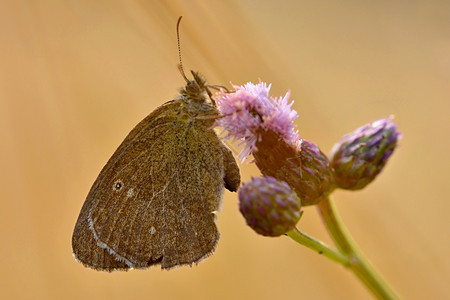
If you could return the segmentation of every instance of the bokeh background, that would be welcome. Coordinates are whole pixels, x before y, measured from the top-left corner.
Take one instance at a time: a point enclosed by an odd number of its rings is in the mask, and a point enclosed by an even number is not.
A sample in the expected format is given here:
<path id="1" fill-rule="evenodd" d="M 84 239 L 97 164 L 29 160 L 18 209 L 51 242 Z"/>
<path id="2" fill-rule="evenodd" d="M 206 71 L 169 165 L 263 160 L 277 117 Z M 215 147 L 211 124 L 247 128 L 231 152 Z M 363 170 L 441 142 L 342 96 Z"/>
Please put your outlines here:
<path id="1" fill-rule="evenodd" d="M 184 82 L 177 69 L 178 58 L 175 27 L 178 16 L 183 15 L 181 33 L 184 67 L 199 70 L 214 84 L 257 82 L 259 78 L 272 84 L 273 96 L 284 95 L 289 88 L 300 116 L 297 123 L 301 136 L 318 144 L 326 154 L 342 135 L 368 122 L 393 115 L 404 137 L 382 175 L 362 192 L 335 192 L 336 204 L 345 222 L 365 253 L 404 299 L 441 299 L 450 297 L 449 171 L 450 53 L 450 1 L 341 1 L 329 0 L 307 1 L 166 1 L 46 0 L 40 1 L 0 1 L 0 181 L 1 187 L 0 232 L 0 298 L 5 299 L 192 299 L 371 299 L 370 295 L 350 272 L 285 237 L 266 238 L 253 233 L 239 213 L 236 194 L 226 192 L 218 222 L 222 237 L 214 255 L 196 266 L 163 271 L 157 267 L 142 271 L 108 274 L 86 269 L 71 257 L 71 235 L 79 211 L 92 183 L 107 160 L 129 131 L 154 108 L 175 97 Z M 304 231 L 331 244 L 314 207 L 306 207 L 299 226 Z M 243 180 L 259 174 L 254 165 L 242 165 Z"/>

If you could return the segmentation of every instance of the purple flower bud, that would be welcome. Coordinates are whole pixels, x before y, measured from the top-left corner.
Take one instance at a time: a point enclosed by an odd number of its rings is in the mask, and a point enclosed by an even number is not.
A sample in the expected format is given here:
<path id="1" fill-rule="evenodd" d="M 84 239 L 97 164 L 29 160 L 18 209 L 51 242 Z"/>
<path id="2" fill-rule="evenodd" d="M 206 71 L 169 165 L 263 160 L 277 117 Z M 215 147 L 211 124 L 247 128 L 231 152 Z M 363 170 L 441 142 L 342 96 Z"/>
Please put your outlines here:
<path id="1" fill-rule="evenodd" d="M 376 176 L 381 172 L 387 161 L 397 146 L 397 142 L 401 135 L 397 130 L 397 126 L 390 119 L 386 118 L 375 121 L 357 129 L 353 132 L 344 136 L 333 148 L 331 156 L 331 166 L 333 167 L 337 184 L 341 189 L 358 190 L 363 188 L 375 179 Z"/>
<path id="2" fill-rule="evenodd" d="M 287 182 L 302 200 L 302 205 L 306 206 L 318 204 L 324 197 L 328 196 L 335 187 L 334 182 L 334 177 L 327 156 L 314 144 L 305 140 L 301 141 L 300 151 L 294 149 L 282 141 L 277 139 L 275 134 L 265 133 L 260 141 L 256 143 L 257 149 L 254 153 L 255 162 L 258 167 L 264 176 L 272 176 L 278 179 Z"/>
<path id="3" fill-rule="evenodd" d="M 279 181 L 272 177 L 260 177 L 258 178 L 253 178 L 248 182 L 242 185 L 239 191 L 240 210 L 248 225 L 259 234 L 266 236 L 280 236 L 293 229 L 300 218 L 301 214 L 301 209 L 300 198 L 291 189 L 287 183 Z"/>

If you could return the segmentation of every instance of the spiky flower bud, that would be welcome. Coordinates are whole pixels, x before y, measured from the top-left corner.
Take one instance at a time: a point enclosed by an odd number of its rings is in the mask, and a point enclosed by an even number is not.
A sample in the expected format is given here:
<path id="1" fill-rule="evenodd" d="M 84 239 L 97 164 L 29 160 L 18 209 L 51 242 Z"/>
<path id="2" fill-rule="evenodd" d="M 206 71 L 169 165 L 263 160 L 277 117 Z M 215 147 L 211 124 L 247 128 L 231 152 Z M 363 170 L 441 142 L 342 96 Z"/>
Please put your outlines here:
<path id="1" fill-rule="evenodd" d="M 278 179 L 287 182 L 302 200 L 302 205 L 306 206 L 318 204 L 323 198 L 329 195 L 334 188 L 334 179 L 327 156 L 314 144 L 306 140 L 302 140 L 299 151 L 289 151 L 289 147 L 283 141 L 277 140 L 269 133 L 265 133 L 260 141 L 256 143 L 256 149 L 253 154 L 257 166 L 265 176 L 272 176 Z"/>
<path id="2" fill-rule="evenodd" d="M 247 183 L 243 184 L 239 191 L 240 210 L 248 225 L 259 234 L 266 236 L 280 236 L 293 229 L 300 218 L 301 214 L 301 203 L 300 199 L 287 183 L 278 180 L 272 177 L 260 177 L 253 178 Z"/>
<path id="3" fill-rule="evenodd" d="M 397 130 L 396 124 L 392 123 L 391 119 L 386 118 L 375 121 L 357 129 L 357 130 L 344 136 L 339 143 L 334 146 L 331 155 L 331 166 L 333 167 L 337 184 L 341 189 L 357 190 L 362 189 L 375 179 L 377 175 L 381 172 L 387 161 L 397 146 L 397 142 L 401 135 Z"/>
<path id="4" fill-rule="evenodd" d="M 299 152 L 299 156 L 301 163 L 301 167 L 292 169 L 292 170 L 300 179 L 294 189 L 301 198 L 309 205 L 318 204 L 323 198 L 328 196 L 335 188 L 334 176 L 327 156 L 322 152 L 318 146 L 313 143 L 303 139 L 301 145 L 301 151 Z"/>

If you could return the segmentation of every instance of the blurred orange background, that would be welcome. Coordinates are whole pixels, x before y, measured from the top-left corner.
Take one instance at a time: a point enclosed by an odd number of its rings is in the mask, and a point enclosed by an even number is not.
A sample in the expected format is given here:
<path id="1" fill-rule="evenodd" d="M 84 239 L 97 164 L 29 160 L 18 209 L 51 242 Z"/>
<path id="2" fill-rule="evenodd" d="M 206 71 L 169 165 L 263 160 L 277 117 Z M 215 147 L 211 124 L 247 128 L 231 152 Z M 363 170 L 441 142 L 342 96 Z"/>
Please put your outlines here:
<path id="1" fill-rule="evenodd" d="M 178 58 L 175 27 L 178 16 L 182 15 L 181 34 L 184 67 L 202 72 L 210 83 L 229 85 L 261 80 L 272 83 L 272 95 L 280 96 L 290 89 L 300 116 L 297 123 L 301 136 L 316 143 L 327 153 L 342 135 L 370 121 L 393 114 L 404 137 L 384 171 L 368 188 L 358 192 L 336 192 L 334 199 L 345 222 L 363 251 L 404 299 L 442 299 L 450 296 L 449 172 L 450 52 L 450 1 L 249 1 L 82 1 L 0 1 L 0 113 L 1 183 L 0 238 L 0 298 L 5 299 L 191 299 L 371 299 L 371 295 L 349 271 L 285 237 L 267 238 L 257 235 L 248 227 L 239 212 L 236 194 L 226 192 L 218 222 L 222 236 L 214 255 L 197 265 L 163 272 L 157 267 L 142 271 L 103 273 L 87 269 L 73 259 L 71 252 L 72 231 L 82 204 L 99 171 L 129 131 L 154 108 L 175 97 L 184 82 L 177 69 Z M 331 244 L 314 207 L 306 207 L 298 225 L 302 230 Z M 241 165 L 243 180 L 260 174 L 254 165 Z"/>

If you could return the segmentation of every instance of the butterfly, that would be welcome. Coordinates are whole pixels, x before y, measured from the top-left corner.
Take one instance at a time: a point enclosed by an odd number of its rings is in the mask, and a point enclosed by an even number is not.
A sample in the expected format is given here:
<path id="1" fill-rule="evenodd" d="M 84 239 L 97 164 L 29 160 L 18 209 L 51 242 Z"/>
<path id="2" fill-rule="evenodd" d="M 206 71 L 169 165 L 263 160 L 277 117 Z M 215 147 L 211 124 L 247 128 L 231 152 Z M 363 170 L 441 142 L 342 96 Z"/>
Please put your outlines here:
<path id="1" fill-rule="evenodd" d="M 236 191 L 240 184 L 239 169 L 231 151 L 220 139 L 212 127 L 219 112 L 212 97 L 205 80 L 196 72 L 190 71 L 195 79 L 189 80 L 184 76 L 187 82 L 177 99 L 169 101 L 153 111 L 131 131 L 106 164 L 95 181 L 84 203 L 76 223 L 72 239 L 73 253 L 76 259 L 84 265 L 97 270 L 108 271 L 146 268 L 152 265 L 161 264 L 161 269 L 169 269 L 176 266 L 197 263 L 211 254 L 214 250 L 219 238 L 219 232 L 215 223 L 216 214 L 223 194 L 224 187 L 231 191 Z"/>

